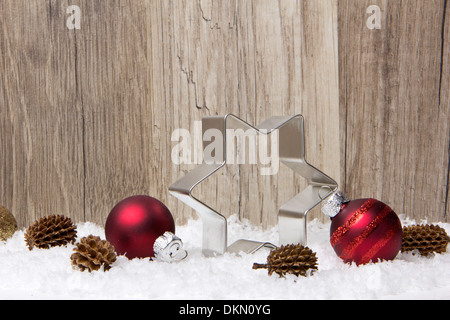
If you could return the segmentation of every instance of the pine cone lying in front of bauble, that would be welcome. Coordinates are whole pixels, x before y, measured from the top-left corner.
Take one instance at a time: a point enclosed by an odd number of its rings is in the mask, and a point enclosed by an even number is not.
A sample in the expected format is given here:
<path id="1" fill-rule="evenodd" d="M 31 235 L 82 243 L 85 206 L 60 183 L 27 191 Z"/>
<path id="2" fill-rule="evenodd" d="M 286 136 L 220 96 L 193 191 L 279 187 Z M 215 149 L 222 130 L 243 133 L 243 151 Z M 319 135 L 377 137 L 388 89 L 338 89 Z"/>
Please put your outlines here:
<path id="1" fill-rule="evenodd" d="M 427 256 L 432 253 L 437 253 L 441 254 L 446 252 L 448 243 L 450 239 L 444 229 L 438 226 L 432 225 L 412 225 L 414 226 L 404 227 L 403 229 L 402 252 L 405 252 L 417 250 L 422 256 Z"/>
<path id="2" fill-rule="evenodd" d="M 90 235 L 87 237 L 82 238 L 73 250 L 76 251 L 71 256 L 72 265 L 74 269 L 77 269 L 83 272 L 87 270 L 90 272 L 99 270 L 103 265 L 103 270 L 106 271 L 110 269 L 112 264 L 116 261 L 116 256 L 115 249 L 108 241 L 99 239 L 101 237 Z"/>
<path id="3" fill-rule="evenodd" d="M 48 249 L 57 246 L 63 246 L 69 243 L 73 244 L 75 242 L 77 234 L 76 227 L 70 218 L 59 215 L 53 215 L 41 218 L 28 227 L 25 233 L 25 241 L 30 251 L 35 247 L 41 249 Z"/>
<path id="4" fill-rule="evenodd" d="M 317 264 L 317 260 L 316 254 L 310 249 L 301 245 L 288 245 L 272 250 L 267 259 L 267 264 L 254 264 L 252 269 L 268 269 L 269 276 L 275 273 L 282 277 L 283 277 L 287 274 L 292 274 L 297 276 L 307 276 L 308 269 L 313 271 L 311 273 L 318 269 Z"/>

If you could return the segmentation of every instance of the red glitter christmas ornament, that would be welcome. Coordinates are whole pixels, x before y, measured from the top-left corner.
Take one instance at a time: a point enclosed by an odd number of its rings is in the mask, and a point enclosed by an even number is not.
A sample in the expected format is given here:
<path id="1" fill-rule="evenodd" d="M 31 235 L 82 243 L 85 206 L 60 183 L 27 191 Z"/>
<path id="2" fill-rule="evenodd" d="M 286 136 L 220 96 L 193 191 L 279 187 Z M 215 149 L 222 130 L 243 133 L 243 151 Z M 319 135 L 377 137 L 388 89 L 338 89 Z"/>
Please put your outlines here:
<path id="1" fill-rule="evenodd" d="M 326 202 L 322 208 L 323 213 L 330 217 L 332 221 L 330 232 L 330 242 L 336 253 L 344 262 L 360 265 L 386 260 L 391 260 L 395 259 L 401 249 L 402 241 L 402 226 L 400 220 L 395 212 L 387 205 L 375 199 L 362 199 L 350 201 L 341 193 L 339 192 L 334 195 Z"/>
<path id="2" fill-rule="evenodd" d="M 105 226 L 105 232 L 106 238 L 114 247 L 118 255 L 124 255 L 130 259 L 137 258 L 151 258 L 155 256 L 154 247 L 156 239 L 163 237 L 167 231 L 172 235 L 175 231 L 175 224 L 171 213 L 167 207 L 161 202 L 154 198 L 146 196 L 133 196 L 120 202 L 113 208 L 108 217 Z M 177 250 L 181 249 L 180 244 L 181 241 L 177 241 Z"/>

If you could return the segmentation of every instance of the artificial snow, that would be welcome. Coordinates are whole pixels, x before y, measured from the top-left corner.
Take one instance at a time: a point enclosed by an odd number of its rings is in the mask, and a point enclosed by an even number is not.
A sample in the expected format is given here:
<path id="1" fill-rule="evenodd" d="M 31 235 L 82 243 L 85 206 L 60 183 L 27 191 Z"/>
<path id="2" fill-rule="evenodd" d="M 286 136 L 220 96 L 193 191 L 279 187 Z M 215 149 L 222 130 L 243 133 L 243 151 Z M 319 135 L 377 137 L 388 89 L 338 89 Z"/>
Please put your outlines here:
<path id="1" fill-rule="evenodd" d="M 297 278 L 291 275 L 283 279 L 275 275 L 270 277 L 265 270 L 252 270 L 253 262 L 265 263 L 269 251 L 264 249 L 252 255 L 227 254 L 212 258 L 206 258 L 201 254 L 202 221 L 192 220 L 185 226 L 178 226 L 176 233 L 182 239 L 189 254 L 184 261 L 172 264 L 144 259 L 129 260 L 120 255 L 109 271 L 88 273 L 72 270 L 70 258 L 74 245 L 46 250 L 35 249 L 29 252 L 24 240 L 24 230 L 19 231 L 6 242 L 0 242 L 0 299 L 124 299 L 255 300 L 369 299 L 450 299 L 450 253 L 433 255 L 426 257 L 409 253 L 401 254 L 393 261 L 360 266 L 345 264 L 336 256 L 329 242 L 329 225 L 316 220 L 308 223 L 308 246 L 317 253 L 319 270 L 310 276 Z M 266 231 L 239 220 L 234 216 L 228 220 L 229 244 L 239 239 L 246 239 L 278 243 L 278 228 Z M 92 223 L 78 223 L 78 238 L 92 234 L 105 239 L 104 228 Z M 450 232 L 450 225 L 441 222 L 440 226 Z M 403 219 L 403 225 L 415 224 Z"/>

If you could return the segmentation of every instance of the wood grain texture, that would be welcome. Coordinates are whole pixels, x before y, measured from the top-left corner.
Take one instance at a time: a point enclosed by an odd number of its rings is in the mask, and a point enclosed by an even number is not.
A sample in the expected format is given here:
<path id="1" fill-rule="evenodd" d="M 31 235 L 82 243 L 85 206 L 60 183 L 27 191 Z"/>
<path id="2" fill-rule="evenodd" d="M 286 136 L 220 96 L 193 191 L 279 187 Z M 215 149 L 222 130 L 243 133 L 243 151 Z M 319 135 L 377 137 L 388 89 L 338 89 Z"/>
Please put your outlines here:
<path id="1" fill-rule="evenodd" d="M 66 4 L 62 1 L 1 1 L 0 6 L 0 145 L 1 150 L 0 163 L 0 202 L 11 210 L 21 226 L 25 226 L 41 216 L 51 214 L 67 214 L 77 217 L 84 212 L 83 197 L 84 192 L 83 173 L 82 112 L 76 80 L 76 55 L 67 53 L 73 50 L 74 34 L 64 29 Z"/>
<path id="2" fill-rule="evenodd" d="M 0 3 L 1 52 L 0 79 L 1 187 L 0 202 L 12 210 L 23 227 L 36 217 L 56 213 L 64 214 L 78 221 L 92 221 L 102 225 L 112 207 L 123 198 L 136 194 L 147 194 L 157 197 L 169 206 L 179 225 L 195 216 L 191 210 L 168 194 L 168 186 L 196 165 L 174 165 L 171 160 L 171 133 L 178 128 L 193 130 L 193 123 L 205 116 L 232 113 L 255 125 L 271 116 L 302 114 L 306 116 L 307 152 L 310 162 L 338 180 L 340 173 L 339 142 L 337 40 L 337 0 L 316 1 L 272 0 L 251 1 L 247 0 L 222 1 L 210 0 L 148 0 L 139 2 L 128 0 L 74 0 L 69 3 L 81 7 L 81 30 L 67 30 L 66 25 L 68 1 L 45 0 L 5 0 Z M 235 214 L 267 227 L 275 224 L 278 207 L 302 188 L 303 181 L 283 166 L 277 176 L 262 178 L 256 165 L 229 166 L 206 182 L 197 191 L 201 199 L 226 215 Z"/>
<path id="3" fill-rule="evenodd" d="M 0 4 L 0 203 L 12 210 L 22 228 L 41 216 L 60 213 L 81 221 L 91 221 L 103 225 L 110 210 L 120 200 L 135 193 L 152 195 L 167 204 L 180 225 L 195 217 L 192 210 L 168 194 L 168 186 L 196 165 L 173 165 L 171 133 L 180 127 L 193 131 L 194 123 L 205 116 L 232 113 L 255 125 L 271 116 L 303 114 L 306 120 L 307 160 L 338 181 L 351 198 L 375 197 L 389 204 L 399 213 L 418 220 L 426 217 L 431 221 L 448 221 L 450 210 L 450 11 L 446 0 L 361 1 L 339 0 L 185 0 L 107 0 L 46 1 L 42 0 L 4 0 Z M 253 165 L 230 165 L 203 183 L 195 192 L 198 197 L 227 216 L 234 214 L 266 227 L 274 226 L 279 206 L 303 188 L 305 182 L 281 165 L 279 175 L 267 177 L 260 176 L 260 167 Z M 368 30 L 366 8 L 375 4 L 382 9 L 382 26 L 380 30 Z M 82 12 L 81 30 L 67 30 L 68 5 L 78 5 Z M 316 209 L 310 218 L 322 217 Z"/>
<path id="4" fill-rule="evenodd" d="M 444 4 L 445 5 L 443 14 L 442 25 L 442 44 L 441 61 L 440 84 L 439 100 L 440 104 L 439 112 L 439 117 L 447 117 L 447 125 L 444 121 L 439 128 L 439 131 L 444 139 L 444 169 L 446 161 L 448 163 L 447 170 L 446 191 L 444 194 L 446 206 L 443 218 L 447 221 L 449 221 L 450 213 L 450 123 L 449 116 L 450 112 L 448 111 L 450 107 L 450 40 L 450 6 L 448 0 L 446 0 Z M 445 139 L 448 135 L 448 151 L 445 156 Z"/>
<path id="5" fill-rule="evenodd" d="M 342 157 L 344 164 L 342 173 L 344 189 L 352 198 L 363 197 L 375 197 L 391 205 L 396 212 L 418 220 L 428 217 L 429 221 L 448 221 L 449 127 L 450 110 L 449 95 L 449 77 L 448 66 L 450 34 L 448 30 L 449 16 L 447 0 L 420 1 L 393 1 L 380 0 L 376 1 L 339 1 L 339 33 L 340 47 L 339 54 L 341 113 L 341 134 L 346 146 Z M 365 26 L 368 15 L 362 14 L 371 5 L 379 5 L 382 13 L 382 29 L 370 30 Z"/>

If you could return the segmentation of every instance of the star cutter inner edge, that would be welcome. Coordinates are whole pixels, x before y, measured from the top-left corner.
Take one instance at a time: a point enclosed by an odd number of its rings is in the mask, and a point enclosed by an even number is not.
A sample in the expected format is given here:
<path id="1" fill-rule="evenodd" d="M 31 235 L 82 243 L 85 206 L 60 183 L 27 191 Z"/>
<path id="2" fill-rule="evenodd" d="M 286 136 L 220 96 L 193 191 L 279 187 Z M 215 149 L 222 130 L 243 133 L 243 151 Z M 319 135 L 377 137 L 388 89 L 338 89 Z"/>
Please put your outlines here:
<path id="1" fill-rule="evenodd" d="M 277 248 L 272 243 L 247 240 L 239 240 L 227 247 L 227 218 L 192 195 L 193 190 L 202 182 L 217 171 L 226 165 L 226 129 L 232 129 L 236 130 L 241 129 L 245 130 L 252 129 L 258 133 L 268 135 L 279 129 L 279 157 L 281 162 L 308 181 L 308 187 L 287 202 L 278 211 L 279 245 L 296 244 L 307 245 L 307 213 L 339 189 L 338 184 L 331 178 L 308 163 L 305 158 L 305 148 L 304 119 L 302 115 L 297 115 L 290 117 L 273 117 L 254 127 L 232 114 L 227 115 L 206 117 L 202 119 L 202 137 L 208 129 L 216 129 L 222 133 L 223 141 L 223 153 L 220 157 L 220 161 L 208 159 L 206 154 L 202 165 L 195 168 L 182 178 L 174 183 L 169 188 L 169 192 L 184 203 L 194 209 L 203 222 L 203 255 L 208 256 L 214 256 L 230 252 L 238 253 L 242 252 L 251 254 L 264 247 Z M 203 141 L 203 150 L 212 142 Z"/>

